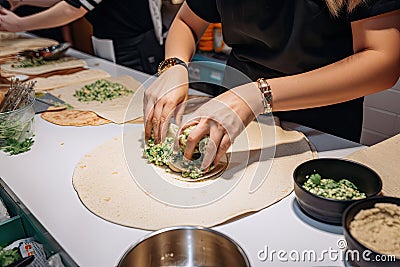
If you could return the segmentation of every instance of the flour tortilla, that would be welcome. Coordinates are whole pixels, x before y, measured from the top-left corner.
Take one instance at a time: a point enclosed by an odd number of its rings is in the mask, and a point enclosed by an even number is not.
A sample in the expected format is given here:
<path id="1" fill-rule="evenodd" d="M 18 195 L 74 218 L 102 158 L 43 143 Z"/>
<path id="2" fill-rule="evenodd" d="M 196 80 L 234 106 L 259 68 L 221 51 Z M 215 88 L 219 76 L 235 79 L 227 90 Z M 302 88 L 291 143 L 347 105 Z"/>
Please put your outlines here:
<path id="1" fill-rule="evenodd" d="M 0 57 L 5 56 L 13 55 L 24 50 L 32 49 L 36 49 L 48 47 L 59 43 L 57 41 L 45 38 L 37 38 L 17 37 L 19 38 L 0 39 Z"/>
<path id="2" fill-rule="evenodd" d="M 15 74 L 34 75 L 38 75 L 54 71 L 78 68 L 87 67 L 87 63 L 84 60 L 71 57 L 64 57 L 66 61 L 58 62 L 53 62 L 46 65 L 39 66 L 26 68 L 15 68 L 11 66 L 19 63 L 15 61 L 0 65 L 3 77 L 7 77 L 11 76 Z"/>
<path id="3" fill-rule="evenodd" d="M 396 197 L 400 198 L 400 169 L 398 166 L 398 162 L 400 162 L 400 134 L 367 148 L 355 152 L 347 157 L 348 159 L 359 162 L 371 168 L 377 172 L 381 178 L 383 186 L 382 191 L 383 195 L 388 196 Z"/>
<path id="4" fill-rule="evenodd" d="M 95 113 L 90 111 L 83 111 L 71 109 L 69 110 L 65 109 L 65 107 L 49 107 L 48 111 L 41 114 L 42 119 L 54 124 L 61 126 L 97 126 L 107 124 L 112 122 L 99 116 Z M 132 124 L 139 124 L 143 123 L 142 117 L 137 119 L 126 122 Z"/>
<path id="5" fill-rule="evenodd" d="M 18 37 L 16 33 L 12 32 L 0 31 L 0 40 L 10 39 L 14 39 Z"/>
<path id="6" fill-rule="evenodd" d="M 222 198 L 207 205 L 185 208 L 170 205 L 153 199 L 151 191 L 142 191 L 133 178 L 125 162 L 125 156 L 123 150 L 129 149 L 128 153 L 141 153 L 140 151 L 134 152 L 143 142 L 143 127 L 132 127 L 132 134 L 127 140 L 132 140 L 132 136 L 136 137 L 132 144 L 124 145 L 121 137 L 113 138 L 82 157 L 77 164 L 73 176 L 73 185 L 82 203 L 94 214 L 108 221 L 125 226 L 150 230 L 179 225 L 195 225 L 211 227 L 241 216 L 245 216 L 265 208 L 277 202 L 291 193 L 293 189 L 292 171 L 301 163 L 316 157 L 316 153 L 303 134 L 295 131 L 285 130 L 278 125 L 271 125 L 276 133 L 276 149 L 275 158 L 258 158 L 264 151 L 258 150 L 248 152 L 249 163 L 233 159 L 220 178 L 213 181 L 223 181 L 242 173 L 243 175 L 238 184 L 227 194 Z M 266 179 L 255 192 L 249 193 L 249 187 L 254 173 L 268 173 Z M 137 172 L 142 172 L 145 179 L 152 177 L 152 173 L 146 173 L 146 168 L 153 165 L 147 164 L 138 154 L 139 161 L 133 163 Z M 185 183 L 195 187 L 200 183 Z M 180 182 L 179 186 L 186 186 L 184 182 Z M 193 195 L 194 199 L 203 195 Z M 164 190 L 164 187 L 160 186 L 160 190 Z M 207 194 L 206 191 L 199 194 Z"/>
<path id="7" fill-rule="evenodd" d="M 103 70 L 97 69 L 90 69 L 84 70 L 71 74 L 65 75 L 55 75 L 45 78 L 40 78 L 42 77 L 31 79 L 36 82 L 35 87 L 35 92 L 39 92 L 53 89 L 63 87 L 70 85 L 89 81 L 93 81 L 99 79 L 106 78 L 110 77 L 110 74 Z"/>
<path id="8" fill-rule="evenodd" d="M 103 103 L 96 101 L 86 102 L 82 102 L 78 101 L 76 97 L 73 96 L 76 90 L 81 89 L 84 85 L 90 84 L 95 81 L 90 81 L 52 90 L 51 93 L 62 100 L 74 107 L 74 109 L 85 111 L 93 111 L 98 115 L 115 123 L 124 123 L 136 119 L 142 115 L 138 116 L 132 116 L 126 115 L 127 110 L 130 104 L 133 94 L 130 94 L 119 97 L 112 100 L 104 101 Z M 135 92 L 141 85 L 138 81 L 129 76 L 121 76 L 117 77 L 106 78 L 105 80 L 118 83 Z M 143 101 L 141 97 L 141 102 Z"/>
<path id="9" fill-rule="evenodd" d="M 94 126 L 106 124 L 110 123 L 110 121 L 106 119 L 100 117 L 95 113 L 90 111 L 68 110 L 64 110 L 60 111 L 48 111 L 41 114 L 41 117 L 45 120 L 58 125 L 65 126 Z"/>

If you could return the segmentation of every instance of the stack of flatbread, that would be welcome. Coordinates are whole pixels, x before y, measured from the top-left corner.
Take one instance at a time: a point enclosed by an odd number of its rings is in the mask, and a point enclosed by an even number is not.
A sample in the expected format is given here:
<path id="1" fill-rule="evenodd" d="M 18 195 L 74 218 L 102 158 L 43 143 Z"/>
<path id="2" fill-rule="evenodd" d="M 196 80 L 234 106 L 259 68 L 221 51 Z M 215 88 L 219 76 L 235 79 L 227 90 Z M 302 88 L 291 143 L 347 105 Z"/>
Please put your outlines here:
<path id="1" fill-rule="evenodd" d="M 0 57 L 14 55 L 21 51 L 31 49 L 37 49 L 52 46 L 50 45 L 58 44 L 58 42 L 57 41 L 45 38 L 30 38 L 11 35 L 12 36 L 7 36 L 10 38 L 1 39 L 0 40 Z M 18 37 L 16 38 L 11 38 L 12 37 Z"/>
<path id="2" fill-rule="evenodd" d="M 10 39 L 14 39 L 18 37 L 16 33 L 12 32 L 10 32 L 0 31 L 0 40 Z"/>
<path id="3" fill-rule="evenodd" d="M 17 74 L 21 74 L 31 76 L 35 76 L 50 72 L 71 69 L 87 67 L 87 63 L 83 60 L 70 57 L 65 57 L 59 62 L 53 61 L 49 61 L 49 64 L 39 66 L 23 68 L 18 68 L 12 67 L 18 63 L 18 61 L 13 61 L 0 65 L 1 73 L 1 77 L 11 77 Z"/>

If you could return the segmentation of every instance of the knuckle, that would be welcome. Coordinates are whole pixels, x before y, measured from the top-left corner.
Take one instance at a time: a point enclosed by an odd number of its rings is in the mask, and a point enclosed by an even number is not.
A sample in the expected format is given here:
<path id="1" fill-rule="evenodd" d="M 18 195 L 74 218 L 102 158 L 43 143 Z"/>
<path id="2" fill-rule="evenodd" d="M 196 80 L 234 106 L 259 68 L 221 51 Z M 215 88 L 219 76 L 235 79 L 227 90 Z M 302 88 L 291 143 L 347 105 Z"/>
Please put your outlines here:
<path id="1" fill-rule="evenodd" d="M 222 142 L 221 142 L 220 146 L 219 146 L 222 151 L 227 151 L 231 144 L 231 142 L 229 141 L 224 141 Z"/>

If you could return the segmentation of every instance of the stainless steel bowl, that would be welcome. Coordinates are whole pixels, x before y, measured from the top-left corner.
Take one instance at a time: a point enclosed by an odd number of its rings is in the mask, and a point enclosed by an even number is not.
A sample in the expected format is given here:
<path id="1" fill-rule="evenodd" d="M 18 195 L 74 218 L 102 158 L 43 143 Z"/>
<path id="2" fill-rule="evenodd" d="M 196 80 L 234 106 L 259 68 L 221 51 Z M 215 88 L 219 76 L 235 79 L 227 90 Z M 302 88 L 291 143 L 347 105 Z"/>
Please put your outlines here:
<path id="1" fill-rule="evenodd" d="M 129 248 L 122 257 L 118 263 L 118 267 L 128 267 L 139 266 L 143 267 L 150 266 L 167 266 L 184 267 L 182 266 L 198 267 L 213 266 L 246 267 L 250 266 L 249 260 L 241 247 L 235 241 L 223 234 L 207 228 L 186 226 L 162 229 L 152 233 L 141 240 Z"/>

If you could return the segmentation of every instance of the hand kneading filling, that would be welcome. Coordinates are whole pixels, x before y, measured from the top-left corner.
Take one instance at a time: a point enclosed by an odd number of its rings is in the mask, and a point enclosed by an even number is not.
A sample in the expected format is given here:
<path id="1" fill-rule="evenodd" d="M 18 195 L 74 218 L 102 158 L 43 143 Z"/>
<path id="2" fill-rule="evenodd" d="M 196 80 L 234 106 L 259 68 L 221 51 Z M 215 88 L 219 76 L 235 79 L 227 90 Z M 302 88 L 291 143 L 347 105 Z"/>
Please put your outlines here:
<path id="1" fill-rule="evenodd" d="M 389 255 L 393 255 L 400 260 L 400 206 L 390 203 L 376 203 L 373 208 L 359 211 L 349 225 L 350 232 L 353 236 L 355 238 L 366 247 L 378 253 Z"/>
<path id="2" fill-rule="evenodd" d="M 200 178 L 204 175 L 205 171 L 201 169 L 201 165 L 206 146 L 209 139 L 208 135 L 202 138 L 196 147 L 191 160 L 186 160 L 183 156 L 189 134 L 193 130 L 195 126 L 191 126 L 182 131 L 179 137 L 180 148 L 178 152 L 174 152 L 173 148 L 174 142 L 174 137 L 178 129 L 176 125 L 171 124 L 166 138 L 163 143 L 155 144 L 153 137 L 149 139 L 144 150 L 144 156 L 149 163 L 153 163 L 158 166 L 168 165 L 172 170 L 181 172 L 182 177 L 194 179 Z M 211 170 L 211 168 L 207 171 Z"/>
<path id="3" fill-rule="evenodd" d="M 322 179 L 321 175 L 317 173 L 310 175 L 307 181 L 303 184 L 303 188 L 312 193 L 319 196 L 332 199 L 345 200 L 354 200 L 359 199 L 366 198 L 365 193 L 360 192 L 354 184 L 350 181 L 346 179 L 342 179 L 338 181 L 338 182 L 332 179 Z"/>

